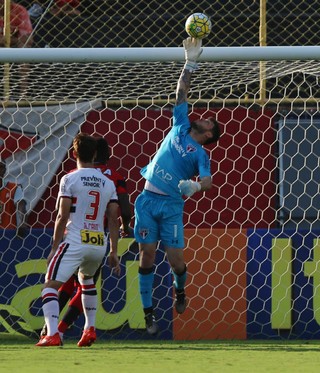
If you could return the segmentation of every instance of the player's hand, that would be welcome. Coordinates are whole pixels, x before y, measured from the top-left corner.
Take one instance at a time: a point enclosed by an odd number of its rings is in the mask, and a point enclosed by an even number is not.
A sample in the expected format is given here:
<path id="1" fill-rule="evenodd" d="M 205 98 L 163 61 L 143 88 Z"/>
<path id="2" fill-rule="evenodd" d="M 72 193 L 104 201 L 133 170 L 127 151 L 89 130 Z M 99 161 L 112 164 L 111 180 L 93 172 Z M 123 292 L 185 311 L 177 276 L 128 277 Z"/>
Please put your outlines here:
<path id="1" fill-rule="evenodd" d="M 187 39 L 183 40 L 183 44 L 185 51 L 185 60 L 189 62 L 196 62 L 203 50 L 201 46 L 202 46 L 202 40 L 189 37 Z"/>
<path id="2" fill-rule="evenodd" d="M 196 192 L 201 190 L 201 186 L 199 182 L 196 182 L 192 180 L 180 180 L 178 186 L 182 195 L 184 195 L 188 197 L 190 197 Z"/>
<path id="3" fill-rule="evenodd" d="M 117 276 L 120 276 L 121 272 L 121 270 L 118 255 L 116 253 L 112 252 L 110 252 L 108 259 L 109 265 L 110 267 Z"/>
<path id="4" fill-rule="evenodd" d="M 123 238 L 128 236 L 132 236 L 133 232 L 133 230 L 130 226 L 126 226 L 122 224 L 120 227 L 120 236 Z"/>

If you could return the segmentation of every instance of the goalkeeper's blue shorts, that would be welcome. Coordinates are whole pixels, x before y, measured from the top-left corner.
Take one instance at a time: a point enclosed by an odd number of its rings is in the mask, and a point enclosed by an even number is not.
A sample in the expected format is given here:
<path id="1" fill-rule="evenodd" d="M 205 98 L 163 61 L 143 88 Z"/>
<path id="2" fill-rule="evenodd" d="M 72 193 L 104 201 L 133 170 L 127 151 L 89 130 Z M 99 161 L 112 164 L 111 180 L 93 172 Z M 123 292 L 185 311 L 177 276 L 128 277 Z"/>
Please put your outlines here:
<path id="1" fill-rule="evenodd" d="M 184 199 L 178 200 L 167 195 L 161 195 L 145 190 L 137 197 L 135 204 L 135 221 L 134 232 L 135 238 L 138 243 L 155 243 L 160 240 L 165 247 L 180 248 L 184 248 L 183 210 L 184 206 Z"/>

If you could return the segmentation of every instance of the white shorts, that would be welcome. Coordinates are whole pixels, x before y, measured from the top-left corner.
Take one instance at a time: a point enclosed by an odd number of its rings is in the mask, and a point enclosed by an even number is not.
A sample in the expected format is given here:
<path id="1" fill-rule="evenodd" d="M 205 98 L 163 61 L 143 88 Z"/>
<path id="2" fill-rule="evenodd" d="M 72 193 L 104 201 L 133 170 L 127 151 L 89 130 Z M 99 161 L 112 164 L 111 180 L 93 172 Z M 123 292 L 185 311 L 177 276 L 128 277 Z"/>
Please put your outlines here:
<path id="1" fill-rule="evenodd" d="M 63 241 L 59 246 L 54 256 L 48 266 L 45 278 L 46 281 L 53 280 L 65 283 L 78 269 L 84 275 L 89 277 L 93 276 L 101 264 L 106 252 L 106 245 L 100 246 L 72 244 Z"/>

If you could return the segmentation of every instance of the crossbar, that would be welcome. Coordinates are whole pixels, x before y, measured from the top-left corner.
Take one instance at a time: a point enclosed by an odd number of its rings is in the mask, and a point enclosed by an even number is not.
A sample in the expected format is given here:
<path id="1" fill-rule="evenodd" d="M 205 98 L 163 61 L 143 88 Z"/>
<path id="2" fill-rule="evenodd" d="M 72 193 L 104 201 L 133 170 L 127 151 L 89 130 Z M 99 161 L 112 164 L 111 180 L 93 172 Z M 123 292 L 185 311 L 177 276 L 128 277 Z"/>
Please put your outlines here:
<path id="1" fill-rule="evenodd" d="M 43 62 L 50 63 L 71 63 L 76 62 L 81 63 L 100 62 L 155 62 L 184 61 L 184 48 L 180 47 L 157 47 L 151 48 L 146 47 L 142 48 L 0 48 L 0 63 L 39 63 Z M 320 60 L 320 46 L 268 46 L 266 47 L 204 47 L 203 52 L 198 61 L 260 61 L 283 60 Z"/>

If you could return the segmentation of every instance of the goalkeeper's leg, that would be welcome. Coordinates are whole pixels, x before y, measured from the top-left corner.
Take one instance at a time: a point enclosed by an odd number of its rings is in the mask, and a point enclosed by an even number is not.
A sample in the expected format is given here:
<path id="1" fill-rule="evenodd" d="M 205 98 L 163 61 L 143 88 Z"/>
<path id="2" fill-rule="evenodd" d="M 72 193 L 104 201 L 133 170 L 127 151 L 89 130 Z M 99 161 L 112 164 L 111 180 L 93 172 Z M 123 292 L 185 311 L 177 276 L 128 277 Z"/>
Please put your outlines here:
<path id="1" fill-rule="evenodd" d="M 151 244 L 140 244 L 140 255 L 139 278 L 139 282 L 140 294 L 144 312 L 145 314 L 146 329 L 149 334 L 153 335 L 157 334 L 159 329 L 154 317 L 152 297 L 154 276 L 154 268 L 153 266 L 155 257 L 156 247 L 156 243 Z"/>
<path id="2" fill-rule="evenodd" d="M 187 302 L 185 292 L 185 285 L 187 277 L 187 269 L 186 265 L 184 261 L 183 253 L 183 249 L 173 248 L 166 248 L 167 257 L 171 267 L 174 279 L 173 284 L 175 292 L 175 297 L 174 306 L 177 313 L 181 314 L 186 310 Z"/>

